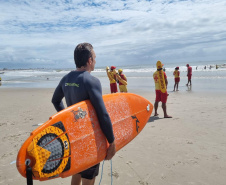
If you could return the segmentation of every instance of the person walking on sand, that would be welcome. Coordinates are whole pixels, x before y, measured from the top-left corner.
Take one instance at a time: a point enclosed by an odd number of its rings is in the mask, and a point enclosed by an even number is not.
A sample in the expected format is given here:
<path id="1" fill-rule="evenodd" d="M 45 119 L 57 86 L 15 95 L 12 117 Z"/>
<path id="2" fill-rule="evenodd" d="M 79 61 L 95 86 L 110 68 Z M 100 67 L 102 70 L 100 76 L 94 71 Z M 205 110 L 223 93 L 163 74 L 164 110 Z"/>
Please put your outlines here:
<path id="1" fill-rule="evenodd" d="M 167 78 L 166 74 L 162 69 L 163 63 L 162 65 L 161 61 L 157 61 L 156 67 L 157 65 L 157 71 L 153 74 L 153 78 L 155 83 L 155 87 L 156 97 L 154 105 L 154 116 L 158 116 L 157 109 L 158 111 L 158 105 L 161 100 L 162 103 L 162 107 L 164 115 L 164 118 L 172 118 L 172 116 L 170 116 L 167 114 L 166 105 L 168 95 L 167 90 L 168 81 Z"/>
<path id="2" fill-rule="evenodd" d="M 76 70 L 70 72 L 62 78 L 59 84 L 56 88 L 52 98 L 52 102 L 55 108 L 58 112 L 64 109 L 64 105 L 62 100 L 64 96 L 68 107 L 70 106 L 84 100 L 90 100 L 96 112 L 102 132 L 103 132 L 109 144 L 108 150 L 107 151 L 106 160 L 110 160 L 114 156 L 116 152 L 115 144 L 114 140 L 115 140 L 113 132 L 112 124 L 110 118 L 103 101 L 102 94 L 102 88 L 99 80 L 90 74 L 94 69 L 96 62 L 96 56 L 92 45 L 88 43 L 82 43 L 77 45 L 74 51 L 74 59 L 76 67 Z M 99 164 L 92 167 L 72 176 L 71 185 L 80 185 L 82 181 L 82 185 L 94 185 L 95 179 L 99 172 Z"/>
<path id="3" fill-rule="evenodd" d="M 119 86 L 120 92 L 128 92 L 127 87 L 127 85 L 123 84 L 123 82 L 119 79 L 121 79 L 127 82 L 127 78 L 126 77 L 124 73 L 123 75 L 123 71 L 124 70 L 120 69 L 118 70 L 118 74 L 116 74 L 116 76 L 119 82 Z"/>
<path id="4" fill-rule="evenodd" d="M 173 90 L 174 92 L 176 87 L 176 91 L 180 91 L 178 90 L 178 86 L 180 81 L 180 74 L 179 67 L 176 67 L 174 73 L 173 74 L 175 78 L 173 79 L 175 79 L 174 90 Z"/>
<path id="5" fill-rule="evenodd" d="M 106 66 L 106 70 L 110 83 L 110 87 L 111 93 L 116 93 L 119 91 L 117 89 L 116 76 L 113 71 L 114 70 L 117 68 L 115 66 L 111 66 L 110 71 L 108 66 L 107 68 Z"/>
<path id="6" fill-rule="evenodd" d="M 185 65 L 187 66 L 187 71 L 188 83 L 185 85 L 188 86 L 190 82 L 190 85 L 192 85 L 191 82 L 192 71 L 192 67 L 190 66 L 188 65 L 190 64 Z"/>

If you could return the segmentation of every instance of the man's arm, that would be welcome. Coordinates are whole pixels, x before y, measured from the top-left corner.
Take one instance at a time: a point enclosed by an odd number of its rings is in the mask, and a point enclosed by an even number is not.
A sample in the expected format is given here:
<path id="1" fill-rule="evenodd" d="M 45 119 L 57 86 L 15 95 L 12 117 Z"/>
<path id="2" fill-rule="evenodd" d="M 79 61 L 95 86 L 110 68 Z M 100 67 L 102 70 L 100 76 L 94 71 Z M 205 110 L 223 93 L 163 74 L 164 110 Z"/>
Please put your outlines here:
<path id="1" fill-rule="evenodd" d="M 166 87 L 167 90 L 168 82 L 167 77 L 165 71 L 164 73 L 164 76 Z"/>
<path id="2" fill-rule="evenodd" d="M 167 77 L 165 80 L 166 88 L 167 90 L 168 82 Z"/>
<path id="3" fill-rule="evenodd" d="M 114 80 L 113 79 L 111 75 L 110 74 L 109 67 L 106 68 L 107 75 L 110 81 Z"/>
<path id="4" fill-rule="evenodd" d="M 87 91 L 89 95 L 90 100 L 97 114 L 97 115 L 101 129 L 107 139 L 108 143 L 110 144 L 108 149 L 106 159 L 108 160 L 112 158 L 115 154 L 116 150 L 115 147 L 113 130 L 111 121 L 108 113 L 104 104 L 104 102 L 102 96 L 102 90 L 101 85 L 99 80 L 95 78 L 89 78 L 85 84 L 86 84 Z"/>
<path id="5" fill-rule="evenodd" d="M 64 96 L 63 91 L 61 86 L 61 82 L 60 82 L 56 89 L 55 90 L 55 91 L 52 98 L 52 102 L 54 106 L 57 111 L 58 112 L 64 109 L 65 108 L 63 103 L 62 100 Z"/>

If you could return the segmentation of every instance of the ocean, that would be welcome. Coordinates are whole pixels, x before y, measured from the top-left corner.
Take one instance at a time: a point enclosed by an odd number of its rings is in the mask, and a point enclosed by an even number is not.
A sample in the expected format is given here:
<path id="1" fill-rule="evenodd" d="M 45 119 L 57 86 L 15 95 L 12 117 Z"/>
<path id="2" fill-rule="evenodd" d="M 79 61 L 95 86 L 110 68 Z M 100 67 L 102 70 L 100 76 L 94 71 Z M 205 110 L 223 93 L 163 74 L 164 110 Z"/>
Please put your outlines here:
<path id="1" fill-rule="evenodd" d="M 165 70 L 168 80 L 168 92 L 171 92 L 173 90 L 174 82 L 174 78 L 173 74 L 175 67 L 179 66 L 180 76 L 179 91 L 186 91 L 190 90 L 193 92 L 226 92 L 226 61 L 222 61 L 220 62 L 200 62 L 199 64 L 195 63 L 190 63 L 190 67 L 191 65 L 193 70 L 192 79 L 192 89 L 188 89 L 185 84 L 187 83 L 187 68 L 185 63 L 181 64 L 173 64 L 173 63 L 164 65 Z M 75 69 L 9 69 L 11 70 L 4 69 L 0 70 L 1 84 L 0 89 L 3 88 L 55 88 L 58 84 L 61 78 L 69 72 Z M 154 83 L 152 75 L 156 70 L 155 65 L 147 64 L 142 65 L 130 66 L 117 66 L 116 65 L 117 69 L 123 68 L 123 73 L 127 76 L 128 82 L 128 91 L 133 93 L 133 90 L 139 91 L 146 92 L 154 91 Z M 109 89 L 109 81 L 106 74 L 105 67 L 96 67 L 94 71 L 90 74 L 100 79 L 103 89 Z M 216 63 L 220 67 L 216 69 Z"/>

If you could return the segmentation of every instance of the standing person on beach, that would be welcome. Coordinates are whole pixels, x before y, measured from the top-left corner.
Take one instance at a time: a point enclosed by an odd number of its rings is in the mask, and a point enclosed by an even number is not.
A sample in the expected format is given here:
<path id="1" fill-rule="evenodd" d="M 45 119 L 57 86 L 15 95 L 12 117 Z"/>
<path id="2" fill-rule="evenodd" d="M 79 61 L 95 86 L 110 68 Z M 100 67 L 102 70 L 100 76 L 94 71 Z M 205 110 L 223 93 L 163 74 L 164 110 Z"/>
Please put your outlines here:
<path id="1" fill-rule="evenodd" d="M 114 156 L 116 152 L 113 130 L 111 121 L 103 101 L 102 94 L 102 90 L 100 82 L 97 78 L 93 77 L 90 73 L 94 70 L 96 62 L 96 56 L 92 45 L 88 43 L 82 43 L 77 45 L 74 51 L 74 59 L 76 67 L 76 70 L 70 72 L 62 78 L 54 93 L 52 98 L 52 102 L 55 108 L 58 112 L 64 109 L 64 106 L 62 100 L 64 96 L 68 107 L 70 106 L 84 100 L 90 100 L 97 114 L 99 120 L 100 126 L 109 144 L 107 152 L 106 160 L 110 160 Z M 98 164 L 90 168 L 72 176 L 71 185 L 80 185 L 82 181 L 82 185 L 94 185 L 95 179 L 99 172 L 99 164 Z"/>
<path id="2" fill-rule="evenodd" d="M 110 87 L 111 93 L 117 93 L 118 92 L 117 87 L 116 75 L 114 73 L 116 72 L 114 72 L 116 68 L 115 66 L 111 66 L 110 71 L 108 66 L 107 68 L 106 66 L 106 70 L 110 83 Z"/>
<path id="3" fill-rule="evenodd" d="M 120 92 L 128 92 L 127 87 L 127 85 L 124 85 L 119 79 L 119 86 Z M 120 78 L 125 81 L 127 82 L 127 78 L 126 77 L 124 73 L 123 75 L 123 70 L 121 69 L 119 69 L 118 72 L 119 77 L 117 78 Z"/>
<path id="4" fill-rule="evenodd" d="M 185 65 L 187 66 L 187 71 L 188 83 L 185 85 L 188 86 L 190 82 L 190 85 L 192 85 L 191 82 L 192 71 L 192 67 L 190 66 L 188 65 L 190 64 Z"/>
<path id="5" fill-rule="evenodd" d="M 154 112 L 155 110 L 154 116 L 158 116 L 157 109 L 158 109 L 158 105 L 161 100 L 162 103 L 162 107 L 164 114 L 164 118 L 172 118 L 172 116 L 169 116 L 167 113 L 166 108 L 167 96 L 168 98 L 167 88 L 168 82 L 166 74 L 162 69 L 163 65 L 161 62 L 162 61 L 157 61 L 156 67 L 157 65 L 157 71 L 153 74 L 153 78 L 155 83 L 155 87 L 156 97 L 154 107 Z"/>
<path id="6" fill-rule="evenodd" d="M 176 87 L 176 91 L 180 91 L 178 90 L 178 86 L 180 81 L 180 74 L 179 67 L 176 67 L 174 73 L 173 74 L 175 78 L 174 90 L 173 90 L 174 92 Z"/>

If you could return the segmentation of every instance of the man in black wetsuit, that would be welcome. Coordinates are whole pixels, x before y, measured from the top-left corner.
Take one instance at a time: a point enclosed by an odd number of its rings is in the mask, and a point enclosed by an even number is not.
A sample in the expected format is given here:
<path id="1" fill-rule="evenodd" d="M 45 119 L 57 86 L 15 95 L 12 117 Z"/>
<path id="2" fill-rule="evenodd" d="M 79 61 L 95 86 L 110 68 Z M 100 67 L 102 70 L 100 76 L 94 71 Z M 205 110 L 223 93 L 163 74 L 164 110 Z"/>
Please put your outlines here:
<path id="1" fill-rule="evenodd" d="M 74 59 L 76 66 L 76 70 L 70 72 L 62 78 L 54 93 L 52 98 L 52 102 L 56 110 L 60 111 L 64 109 L 64 106 L 62 100 L 64 96 L 66 101 L 67 106 L 70 106 L 81 101 L 86 100 L 90 100 L 97 114 L 98 119 L 102 130 L 109 144 L 107 152 L 106 160 L 110 160 L 114 156 L 116 151 L 115 147 L 113 130 L 111 121 L 103 101 L 102 94 L 102 90 L 101 85 L 99 80 L 90 74 L 94 69 L 96 62 L 96 57 L 95 53 L 91 44 L 87 43 L 82 43 L 77 45 L 74 51 Z M 71 185 L 80 185 L 82 181 L 82 185 L 94 185 L 95 179 L 99 172 L 99 164 L 98 164 L 84 171 L 79 173 L 72 176 Z"/>

